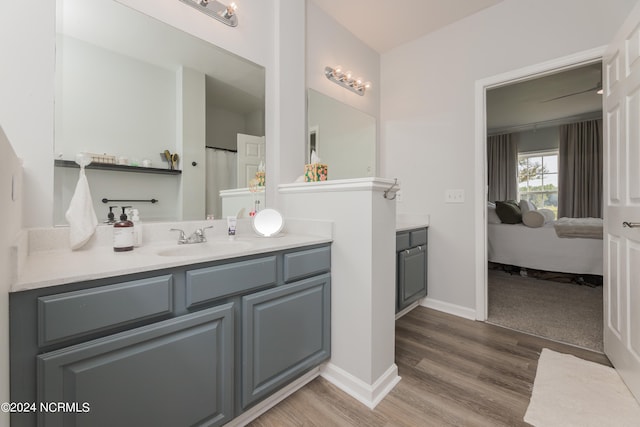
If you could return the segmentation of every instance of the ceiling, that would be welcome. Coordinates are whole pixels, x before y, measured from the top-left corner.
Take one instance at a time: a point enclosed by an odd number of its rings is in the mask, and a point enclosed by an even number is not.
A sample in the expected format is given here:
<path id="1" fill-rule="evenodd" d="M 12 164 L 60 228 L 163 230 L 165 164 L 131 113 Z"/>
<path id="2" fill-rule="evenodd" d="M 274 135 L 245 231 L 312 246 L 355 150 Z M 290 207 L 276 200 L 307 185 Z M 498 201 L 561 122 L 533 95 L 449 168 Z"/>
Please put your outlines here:
<path id="1" fill-rule="evenodd" d="M 491 134 L 504 130 L 525 129 L 555 124 L 561 118 L 592 117 L 602 113 L 602 97 L 594 90 L 550 101 L 550 99 L 595 88 L 601 80 L 601 64 L 597 63 L 493 89 L 487 92 L 487 128 Z M 418 38 L 501 2 L 501 0 L 396 0 L 392 2 L 380 0 L 313 0 L 319 7 L 363 42 L 381 54 L 410 41 Z"/>
<path id="2" fill-rule="evenodd" d="M 504 0 L 395 0 L 391 1 L 375 0 L 312 0 L 324 11 L 366 44 L 379 53 L 383 53 L 403 44 L 499 3 Z"/>
<path id="3" fill-rule="evenodd" d="M 601 116 L 602 106 L 602 95 L 596 94 L 596 87 L 601 84 L 601 62 L 592 64 L 529 80 L 488 90 L 486 99 L 487 105 L 487 128 L 489 133 L 496 133 L 531 129 L 537 127 L 544 127 L 565 122 Z M 566 120 L 568 117 L 575 120 Z"/>

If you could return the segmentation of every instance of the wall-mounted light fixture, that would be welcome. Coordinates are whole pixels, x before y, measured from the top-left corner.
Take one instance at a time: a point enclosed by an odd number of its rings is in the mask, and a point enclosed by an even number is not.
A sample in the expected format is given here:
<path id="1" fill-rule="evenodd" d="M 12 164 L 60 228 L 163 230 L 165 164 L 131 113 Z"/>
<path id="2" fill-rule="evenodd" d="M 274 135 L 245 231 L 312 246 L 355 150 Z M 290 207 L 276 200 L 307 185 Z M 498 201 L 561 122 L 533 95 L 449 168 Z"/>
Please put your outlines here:
<path id="1" fill-rule="evenodd" d="M 328 66 L 324 68 L 325 75 L 328 79 L 362 96 L 364 95 L 365 91 L 371 87 L 371 82 L 362 82 L 362 78 L 353 78 L 351 71 L 343 71 L 341 66 L 339 65 L 333 68 Z"/>
<path id="2" fill-rule="evenodd" d="M 227 6 L 216 0 L 179 0 L 195 8 L 221 22 L 227 25 L 234 27 L 238 25 L 238 20 L 235 12 L 237 8 L 236 4 L 232 2 Z"/>

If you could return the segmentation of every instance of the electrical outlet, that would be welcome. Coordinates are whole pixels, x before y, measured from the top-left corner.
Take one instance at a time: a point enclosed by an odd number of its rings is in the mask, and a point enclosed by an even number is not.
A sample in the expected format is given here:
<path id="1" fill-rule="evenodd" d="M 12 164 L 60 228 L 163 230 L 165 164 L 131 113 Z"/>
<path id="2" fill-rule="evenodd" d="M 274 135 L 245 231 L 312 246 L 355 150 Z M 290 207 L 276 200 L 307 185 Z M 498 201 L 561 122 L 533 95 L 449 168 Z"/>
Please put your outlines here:
<path id="1" fill-rule="evenodd" d="M 464 203 L 464 190 L 460 189 L 448 189 L 450 190 L 445 190 L 445 203 Z"/>
<path id="2" fill-rule="evenodd" d="M 396 192 L 396 198 L 398 203 L 403 202 L 403 197 L 401 189 Z"/>

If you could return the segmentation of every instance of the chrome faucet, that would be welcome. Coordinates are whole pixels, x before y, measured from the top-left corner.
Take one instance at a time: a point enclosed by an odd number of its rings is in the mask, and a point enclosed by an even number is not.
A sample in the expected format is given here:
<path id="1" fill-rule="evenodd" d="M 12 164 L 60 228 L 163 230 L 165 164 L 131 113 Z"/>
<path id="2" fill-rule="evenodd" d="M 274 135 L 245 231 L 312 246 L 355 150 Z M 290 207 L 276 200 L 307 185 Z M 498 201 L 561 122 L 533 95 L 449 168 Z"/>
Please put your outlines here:
<path id="1" fill-rule="evenodd" d="M 205 234 L 205 230 L 214 227 L 212 226 L 206 226 L 208 227 L 199 228 L 194 231 L 189 237 L 186 237 L 184 230 L 173 228 L 169 231 L 178 231 L 179 233 L 178 244 L 184 244 L 203 243 L 207 241 Z"/>

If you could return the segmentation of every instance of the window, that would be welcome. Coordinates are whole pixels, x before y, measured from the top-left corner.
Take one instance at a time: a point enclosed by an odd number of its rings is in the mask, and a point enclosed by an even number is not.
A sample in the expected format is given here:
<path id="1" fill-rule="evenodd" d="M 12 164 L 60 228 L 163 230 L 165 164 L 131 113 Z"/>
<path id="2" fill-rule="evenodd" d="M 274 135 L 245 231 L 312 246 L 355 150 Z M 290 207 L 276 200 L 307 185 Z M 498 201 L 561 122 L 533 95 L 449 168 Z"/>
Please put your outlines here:
<path id="1" fill-rule="evenodd" d="M 558 194 L 558 151 L 527 153 L 519 155 L 518 176 L 518 193 L 519 199 L 525 199 L 530 201 L 538 208 L 545 208 L 554 211 L 557 218 Z"/>

